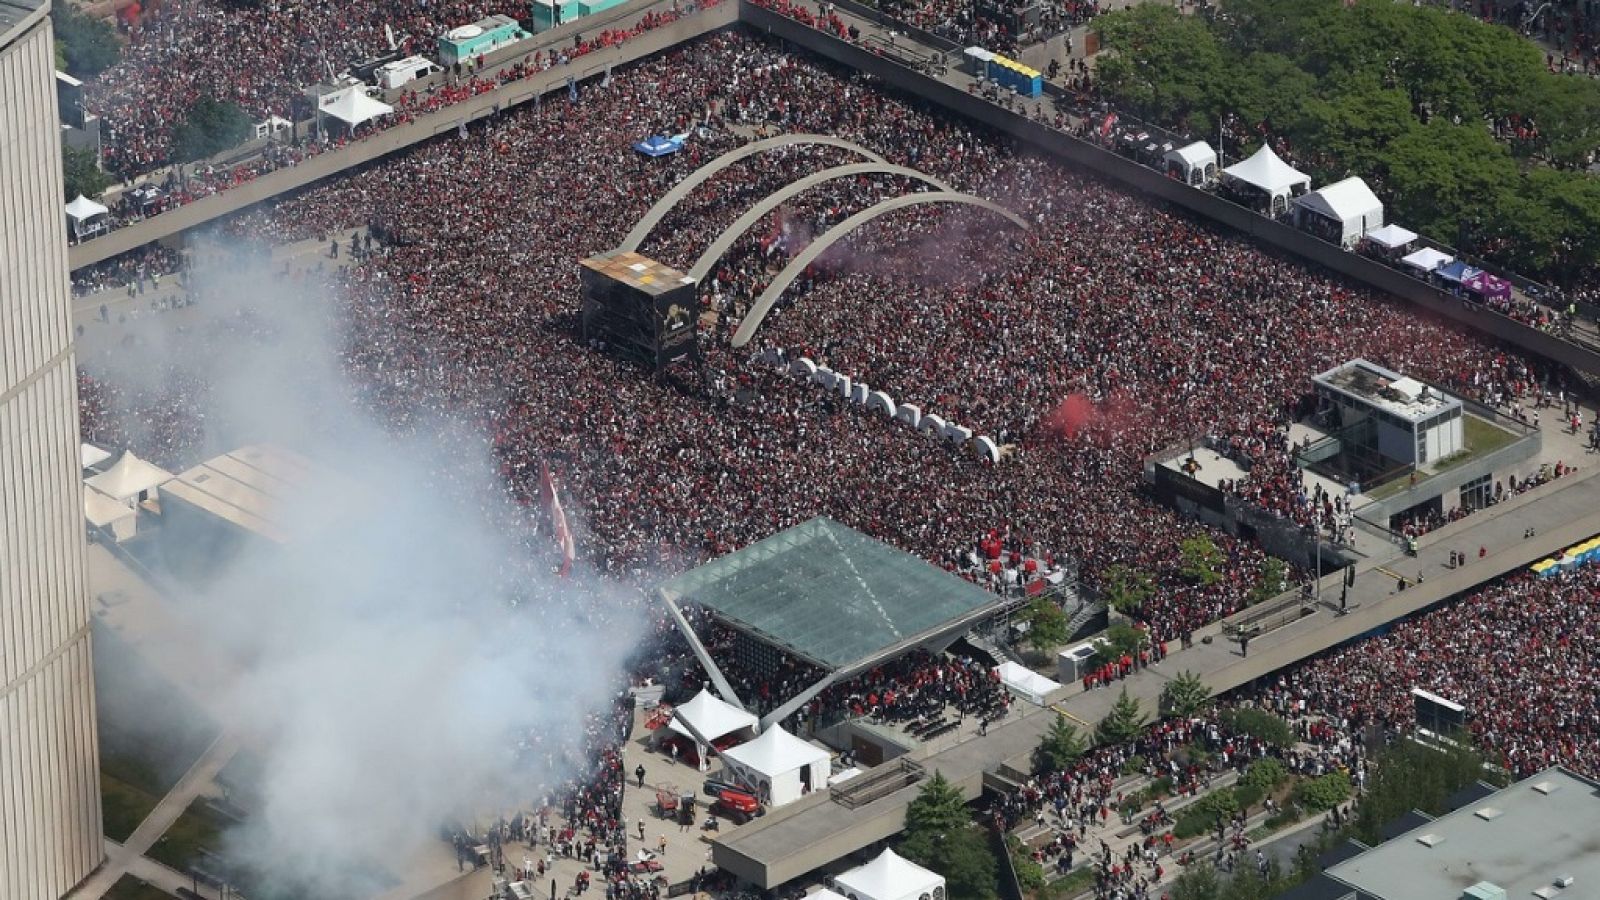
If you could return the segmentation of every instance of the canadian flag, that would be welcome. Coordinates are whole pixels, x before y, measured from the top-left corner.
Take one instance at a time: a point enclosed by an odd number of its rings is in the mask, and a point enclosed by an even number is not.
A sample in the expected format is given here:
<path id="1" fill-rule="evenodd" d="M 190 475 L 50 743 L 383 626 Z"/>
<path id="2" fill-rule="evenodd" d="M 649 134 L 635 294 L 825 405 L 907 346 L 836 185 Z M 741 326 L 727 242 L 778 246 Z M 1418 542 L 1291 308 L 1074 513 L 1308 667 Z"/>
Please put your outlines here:
<path id="1" fill-rule="evenodd" d="M 540 496 L 551 519 L 556 541 L 562 552 L 562 565 L 560 573 L 563 577 L 569 576 L 575 556 L 575 544 L 556 490 L 550 470 L 547 462 L 541 461 Z"/>

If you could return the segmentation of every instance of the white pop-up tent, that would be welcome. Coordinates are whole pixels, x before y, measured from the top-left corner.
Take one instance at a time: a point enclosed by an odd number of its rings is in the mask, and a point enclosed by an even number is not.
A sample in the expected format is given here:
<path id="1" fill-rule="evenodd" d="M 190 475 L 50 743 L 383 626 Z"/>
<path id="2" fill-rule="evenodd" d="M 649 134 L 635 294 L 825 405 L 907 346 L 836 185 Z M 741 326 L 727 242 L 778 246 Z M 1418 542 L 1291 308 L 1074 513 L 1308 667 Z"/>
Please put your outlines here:
<path id="1" fill-rule="evenodd" d="M 80 194 L 76 198 L 65 206 L 66 215 L 71 225 L 74 236 L 79 238 L 109 229 L 109 208 Z"/>
<path id="2" fill-rule="evenodd" d="M 318 109 L 319 114 L 333 117 L 347 124 L 352 128 L 379 116 L 394 112 L 392 106 L 370 97 L 359 87 L 353 86 L 321 96 Z"/>
<path id="3" fill-rule="evenodd" d="M 1289 199 L 1298 191 L 1302 192 L 1310 188 L 1311 179 L 1285 162 L 1271 149 L 1270 145 L 1264 143 L 1252 156 L 1223 170 L 1225 180 L 1248 187 L 1268 196 L 1272 213 L 1276 215 L 1287 210 Z"/>
<path id="4" fill-rule="evenodd" d="M 86 442 L 80 444 L 81 469 L 90 469 L 111 458 L 111 453 Z"/>
<path id="5" fill-rule="evenodd" d="M 1061 688 L 1060 684 L 1014 661 L 1007 660 L 995 668 L 1003 684 L 1015 694 L 1036 705 L 1044 706 L 1048 695 Z"/>
<path id="6" fill-rule="evenodd" d="M 810 744 L 774 725 L 769 727 L 753 740 L 723 752 L 722 759 L 748 783 L 754 785 L 761 801 L 775 807 L 797 801 L 810 790 L 824 786 L 831 774 L 830 755 L 826 750 Z"/>
<path id="7" fill-rule="evenodd" d="M 105 471 L 86 479 L 86 484 L 105 495 L 123 503 L 127 503 L 171 480 L 174 476 L 165 470 L 138 458 L 132 451 L 125 451 L 118 462 Z"/>
<path id="8" fill-rule="evenodd" d="M 756 716 L 718 698 L 707 689 L 703 689 L 695 697 L 674 709 L 668 728 L 675 733 L 699 742 L 700 737 L 710 742 L 745 729 L 753 729 L 759 721 Z"/>
<path id="9" fill-rule="evenodd" d="M 1205 141 L 1198 141 L 1169 151 L 1165 156 L 1169 172 L 1175 172 L 1180 175 L 1186 184 L 1197 186 L 1210 183 L 1216 179 L 1217 175 L 1218 158 L 1215 150 Z"/>
<path id="10" fill-rule="evenodd" d="M 1295 200 L 1297 222 L 1303 226 L 1311 225 L 1311 220 L 1316 220 L 1315 229 L 1348 248 L 1357 243 L 1368 231 L 1382 226 L 1384 210 L 1382 203 L 1360 177 L 1351 177 L 1311 192 Z"/>
<path id="11" fill-rule="evenodd" d="M 1386 224 L 1381 227 L 1369 230 L 1364 237 L 1387 250 L 1395 250 L 1405 247 L 1418 238 L 1417 233 L 1403 227 L 1392 224 Z"/>
<path id="12" fill-rule="evenodd" d="M 136 532 L 137 514 L 135 509 L 91 488 L 86 488 L 84 492 L 84 511 L 86 520 L 93 528 L 108 530 L 116 541 L 120 543 L 134 536 Z"/>
<path id="13" fill-rule="evenodd" d="M 1430 274 L 1436 269 L 1453 261 L 1453 256 L 1431 248 L 1424 247 L 1402 258 L 1403 263 L 1416 269 L 1425 274 Z"/>
<path id="14" fill-rule="evenodd" d="M 837 876 L 834 881 L 848 900 L 945 900 L 946 882 L 943 877 L 899 856 L 891 849 L 885 849 L 877 858 L 862 866 Z"/>

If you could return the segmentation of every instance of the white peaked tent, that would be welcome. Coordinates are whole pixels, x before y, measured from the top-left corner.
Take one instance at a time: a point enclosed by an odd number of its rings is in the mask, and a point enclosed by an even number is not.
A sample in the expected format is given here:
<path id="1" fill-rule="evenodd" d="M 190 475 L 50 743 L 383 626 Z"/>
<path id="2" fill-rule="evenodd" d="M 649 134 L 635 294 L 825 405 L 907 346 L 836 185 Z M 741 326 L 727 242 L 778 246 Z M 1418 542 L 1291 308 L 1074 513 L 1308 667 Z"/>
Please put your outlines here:
<path id="1" fill-rule="evenodd" d="M 359 87 L 352 86 L 348 88 L 325 95 L 320 99 L 319 112 L 340 120 L 353 127 L 377 117 L 394 112 L 392 106 L 367 96 Z"/>
<path id="2" fill-rule="evenodd" d="M 86 479 L 86 484 L 98 491 L 120 502 L 126 503 L 137 498 L 145 492 L 156 488 L 172 479 L 173 475 L 163 469 L 140 459 L 130 451 L 125 451 L 121 458 L 110 469 Z"/>
<path id="3" fill-rule="evenodd" d="M 1169 165 L 1169 171 L 1174 167 L 1182 174 L 1184 182 L 1190 185 L 1200 185 L 1209 183 L 1216 178 L 1218 158 L 1215 150 L 1206 141 L 1198 141 L 1170 151 L 1164 156 Z"/>
<path id="4" fill-rule="evenodd" d="M 1382 203 L 1360 177 L 1350 177 L 1295 199 L 1297 215 L 1302 222 L 1308 215 L 1326 220 L 1342 246 L 1349 247 L 1358 242 L 1364 234 L 1383 225 L 1384 208 Z"/>
<path id="5" fill-rule="evenodd" d="M 70 221 L 75 235 L 79 237 L 103 230 L 109 225 L 104 217 L 92 222 L 97 217 L 103 217 L 109 215 L 109 208 L 80 194 L 74 200 L 65 205 L 65 212 Z"/>
<path id="6" fill-rule="evenodd" d="M 877 858 L 862 866 L 837 876 L 834 881 L 848 900 L 944 900 L 947 884 L 943 877 L 899 856 L 891 849 L 886 849 Z"/>
<path id="7" fill-rule="evenodd" d="M 753 728 L 759 723 L 757 717 L 722 700 L 704 688 L 695 697 L 674 709 L 668 727 L 671 731 L 698 742 L 694 732 L 706 740 L 713 741 L 746 728 Z M 684 725 L 685 720 L 694 731 Z"/>
<path id="8" fill-rule="evenodd" d="M 92 527 L 109 530 L 117 542 L 125 541 L 136 534 L 137 516 L 135 509 L 91 488 L 86 488 L 84 492 L 84 511 L 86 520 Z"/>
<path id="9" fill-rule="evenodd" d="M 1014 693 L 1036 705 L 1043 706 L 1048 696 L 1062 686 L 1058 683 L 1014 661 L 1006 661 L 995 668 L 1003 684 Z"/>
<path id="10" fill-rule="evenodd" d="M 777 807 L 799 800 L 808 790 L 824 786 L 831 773 L 830 753 L 790 734 L 774 724 L 751 741 L 725 751 L 721 755 L 725 763 L 742 775 L 745 781 L 755 786 L 760 800 L 772 806 Z"/>
<path id="11" fill-rule="evenodd" d="M 1270 198 L 1272 212 L 1276 214 L 1286 210 L 1289 199 L 1297 188 L 1302 191 L 1309 190 L 1311 179 L 1282 160 L 1266 143 L 1250 157 L 1223 170 L 1224 177 L 1260 191 Z"/>
<path id="12" fill-rule="evenodd" d="M 112 454 L 88 443 L 80 443 L 81 468 L 90 469 L 109 459 Z"/>
<path id="13" fill-rule="evenodd" d="M 1395 250 L 1406 246 L 1417 239 L 1418 234 L 1398 225 L 1387 224 L 1379 228 L 1369 230 L 1365 236 L 1369 240 L 1389 250 Z"/>
<path id="14" fill-rule="evenodd" d="M 1402 258 L 1402 262 L 1426 274 L 1432 273 L 1436 269 L 1453 261 L 1453 256 L 1431 248 L 1424 247 Z"/>

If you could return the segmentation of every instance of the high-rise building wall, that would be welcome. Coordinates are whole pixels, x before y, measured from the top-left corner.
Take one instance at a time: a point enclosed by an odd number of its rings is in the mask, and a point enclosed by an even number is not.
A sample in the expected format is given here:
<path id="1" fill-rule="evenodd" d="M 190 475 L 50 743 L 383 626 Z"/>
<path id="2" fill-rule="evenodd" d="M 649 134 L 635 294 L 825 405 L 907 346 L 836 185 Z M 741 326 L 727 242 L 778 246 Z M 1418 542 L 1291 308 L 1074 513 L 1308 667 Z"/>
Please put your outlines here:
<path id="1" fill-rule="evenodd" d="M 0 898 L 7 900 L 57 900 L 98 866 L 103 856 L 77 411 L 52 33 L 46 0 L 0 0 Z"/>

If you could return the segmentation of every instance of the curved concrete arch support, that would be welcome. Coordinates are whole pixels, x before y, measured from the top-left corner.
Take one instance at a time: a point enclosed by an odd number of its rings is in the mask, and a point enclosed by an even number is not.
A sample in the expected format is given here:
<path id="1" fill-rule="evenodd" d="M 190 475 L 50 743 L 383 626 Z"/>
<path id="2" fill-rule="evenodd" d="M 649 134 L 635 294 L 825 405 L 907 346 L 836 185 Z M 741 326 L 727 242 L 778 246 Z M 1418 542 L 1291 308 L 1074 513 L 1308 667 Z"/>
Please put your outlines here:
<path id="1" fill-rule="evenodd" d="M 786 134 L 749 143 L 717 157 L 696 170 L 676 185 L 645 213 L 619 245 L 618 251 L 636 251 L 650 231 L 681 201 L 695 188 L 726 168 L 747 157 L 776 148 L 798 145 L 827 145 L 843 148 L 874 162 L 883 163 L 882 157 L 855 143 L 831 136 L 811 134 Z"/>
<path id="2" fill-rule="evenodd" d="M 687 274 L 698 281 L 704 278 L 715 264 L 742 235 L 768 214 L 792 198 L 826 181 L 866 174 L 898 175 L 919 180 L 939 191 L 951 192 L 950 186 L 938 179 L 910 168 L 883 163 L 868 162 L 828 168 L 800 179 L 765 197 L 720 234 L 695 262 Z"/>
<path id="3" fill-rule="evenodd" d="M 991 201 L 967 194 L 939 191 L 904 195 L 886 200 L 851 216 L 829 230 L 810 244 L 789 262 L 762 293 L 745 318 L 731 341 L 732 347 L 741 347 L 748 343 L 778 298 L 801 272 L 832 245 L 866 223 L 884 214 L 911 206 L 933 203 L 957 203 L 978 206 L 1001 215 L 1019 228 L 1028 229 L 1026 221 L 1016 214 Z"/>

